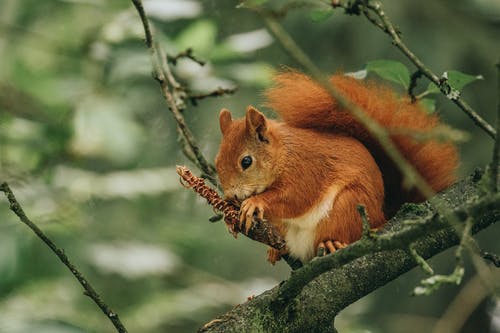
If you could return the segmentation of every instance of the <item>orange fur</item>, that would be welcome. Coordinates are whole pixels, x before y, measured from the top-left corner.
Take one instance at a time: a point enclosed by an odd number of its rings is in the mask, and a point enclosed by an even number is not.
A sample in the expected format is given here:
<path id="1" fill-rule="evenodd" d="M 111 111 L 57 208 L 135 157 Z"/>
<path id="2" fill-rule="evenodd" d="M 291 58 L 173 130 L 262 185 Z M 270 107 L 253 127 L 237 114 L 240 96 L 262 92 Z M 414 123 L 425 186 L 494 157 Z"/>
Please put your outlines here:
<path id="1" fill-rule="evenodd" d="M 359 203 L 365 205 L 372 227 L 379 227 L 404 200 L 418 200 L 418 194 L 402 189 L 400 175 L 394 165 L 387 159 L 378 145 L 363 128 L 347 111 L 340 109 L 330 95 L 305 75 L 295 72 L 280 73 L 275 79 L 277 85 L 267 91 L 268 104 L 280 114 L 284 122 L 269 120 L 253 107 L 249 107 L 245 119 L 232 120 L 229 111 L 223 110 L 220 117 L 220 122 L 223 138 L 216 160 L 216 165 L 224 192 L 227 198 L 242 202 L 240 219 L 244 223 L 250 222 L 253 215 L 262 216 L 279 227 L 285 238 L 291 255 L 306 261 L 311 259 L 319 243 L 330 241 L 349 243 L 359 239 L 362 230 L 360 217 L 356 208 Z M 438 118 L 427 114 L 417 106 L 398 99 L 390 89 L 361 82 L 339 75 L 332 78 L 332 82 L 339 91 L 352 101 L 364 109 L 371 118 L 386 127 L 403 128 L 413 130 L 428 131 L 439 124 Z M 431 141 L 417 142 L 407 136 L 393 135 L 392 139 L 405 156 L 437 192 L 453 182 L 457 159 L 454 145 Z M 242 161 L 249 158 L 253 162 L 248 166 L 243 166 Z"/>
<path id="2" fill-rule="evenodd" d="M 423 198 L 414 191 L 408 191 L 402 187 L 401 173 L 381 149 L 376 140 L 371 137 L 361 124 L 354 119 L 347 110 L 340 108 L 332 97 L 318 84 L 302 73 L 291 71 L 279 74 L 274 78 L 275 86 L 266 91 L 267 105 L 278 112 L 285 122 L 293 127 L 308 128 L 345 133 L 360 140 L 370 151 L 376 160 L 383 174 L 387 199 L 386 212 L 389 216 L 396 211 L 402 203 L 409 201 L 419 201 Z M 412 103 L 407 99 L 398 98 L 390 88 L 374 82 L 366 82 L 342 75 L 331 76 L 331 82 L 339 92 L 361 108 L 375 121 L 388 129 L 400 129 L 416 133 L 427 132 L 440 124 L 438 115 L 430 115 L 416 103 Z M 454 182 L 458 159 L 456 147 L 450 143 L 444 143 L 433 140 L 419 142 L 403 135 L 391 135 L 392 140 L 406 159 L 410 162 L 437 193 Z"/>

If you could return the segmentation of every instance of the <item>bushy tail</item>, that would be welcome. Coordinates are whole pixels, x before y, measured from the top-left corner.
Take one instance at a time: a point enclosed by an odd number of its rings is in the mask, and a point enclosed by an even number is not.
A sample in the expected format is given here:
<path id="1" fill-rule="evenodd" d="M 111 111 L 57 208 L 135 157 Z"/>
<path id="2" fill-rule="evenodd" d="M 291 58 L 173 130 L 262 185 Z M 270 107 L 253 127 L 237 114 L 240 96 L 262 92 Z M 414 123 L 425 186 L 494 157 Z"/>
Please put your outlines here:
<path id="1" fill-rule="evenodd" d="M 440 191 L 452 184 L 455 180 L 455 174 L 458 162 L 457 148 L 452 144 L 435 140 L 416 140 L 415 136 L 407 133 L 420 134 L 427 133 L 440 124 L 439 117 L 429 114 L 417 104 L 396 96 L 392 90 L 375 82 L 368 82 L 341 75 L 333 75 L 331 79 L 332 84 L 342 94 L 365 111 L 368 116 L 391 132 L 391 138 L 404 156 L 426 180 L 435 191 Z M 326 90 L 304 74 L 292 71 L 287 71 L 274 76 L 275 85 L 266 91 L 267 105 L 279 113 L 283 120 L 290 125 L 296 127 L 341 132 L 358 139 L 371 151 L 382 172 L 386 189 L 386 213 L 390 215 L 402 203 L 408 201 L 418 201 L 422 199 L 417 193 L 404 190 L 401 183 L 402 178 L 396 167 L 383 152 L 376 140 L 372 138 L 362 125 L 353 118 L 348 111 L 342 109 Z"/>

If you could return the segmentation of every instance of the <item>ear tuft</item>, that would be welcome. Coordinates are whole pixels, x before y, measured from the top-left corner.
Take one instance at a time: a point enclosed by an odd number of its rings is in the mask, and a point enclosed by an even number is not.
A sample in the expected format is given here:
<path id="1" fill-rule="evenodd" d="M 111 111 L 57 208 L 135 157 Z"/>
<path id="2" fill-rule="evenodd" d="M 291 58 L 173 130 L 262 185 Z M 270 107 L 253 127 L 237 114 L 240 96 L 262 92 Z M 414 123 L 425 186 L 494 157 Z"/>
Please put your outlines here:
<path id="1" fill-rule="evenodd" d="M 259 141 L 268 143 L 269 141 L 267 137 L 267 119 L 262 113 L 252 106 L 248 106 L 246 116 L 246 125 L 248 133 L 252 136 L 257 137 Z"/>
<path id="2" fill-rule="evenodd" d="M 230 111 L 227 109 L 223 108 L 220 112 L 219 119 L 220 128 L 223 135 L 226 133 L 230 126 L 232 122 L 232 117 Z"/>

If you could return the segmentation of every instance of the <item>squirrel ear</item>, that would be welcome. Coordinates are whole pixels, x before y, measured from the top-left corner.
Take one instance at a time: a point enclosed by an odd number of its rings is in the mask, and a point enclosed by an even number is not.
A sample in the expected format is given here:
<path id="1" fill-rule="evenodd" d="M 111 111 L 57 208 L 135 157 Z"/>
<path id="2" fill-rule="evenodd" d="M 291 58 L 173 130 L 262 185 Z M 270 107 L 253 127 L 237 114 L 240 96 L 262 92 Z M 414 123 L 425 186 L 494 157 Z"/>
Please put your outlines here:
<path id="1" fill-rule="evenodd" d="M 232 122 L 232 117 L 230 111 L 224 108 L 220 111 L 219 120 L 220 128 L 223 135 L 227 132 L 227 130 L 230 126 Z"/>
<path id="2" fill-rule="evenodd" d="M 248 106 L 246 116 L 246 125 L 248 133 L 253 137 L 256 133 L 259 141 L 268 143 L 269 141 L 267 137 L 267 119 L 262 113 L 252 106 Z"/>

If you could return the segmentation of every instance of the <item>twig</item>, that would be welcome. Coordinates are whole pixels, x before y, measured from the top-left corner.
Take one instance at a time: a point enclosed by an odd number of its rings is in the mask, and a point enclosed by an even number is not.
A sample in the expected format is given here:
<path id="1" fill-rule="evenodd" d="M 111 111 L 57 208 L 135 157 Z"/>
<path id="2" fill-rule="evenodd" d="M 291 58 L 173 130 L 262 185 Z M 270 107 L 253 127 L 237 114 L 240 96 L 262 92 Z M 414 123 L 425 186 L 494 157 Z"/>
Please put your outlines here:
<path id="1" fill-rule="evenodd" d="M 170 55 L 168 57 L 168 61 L 175 66 L 177 63 L 178 59 L 183 58 L 187 58 L 200 65 L 200 66 L 204 66 L 207 62 L 197 59 L 193 54 L 193 50 L 192 48 L 188 48 L 184 51 L 180 52 L 174 56 Z"/>
<path id="2" fill-rule="evenodd" d="M 200 100 L 211 97 L 218 97 L 223 96 L 228 94 L 232 95 L 236 92 L 237 88 L 226 88 L 218 87 L 217 89 L 211 92 L 203 94 L 189 94 L 188 96 L 191 103 L 196 106 L 197 105 L 197 101 Z"/>
<path id="3" fill-rule="evenodd" d="M 159 44 L 155 43 L 154 40 L 151 27 L 144 10 L 144 8 L 141 0 L 132 0 L 133 3 L 141 19 L 144 28 L 146 45 L 150 52 L 153 69 L 153 74 L 156 80 L 159 82 L 162 93 L 177 124 L 178 131 L 186 144 L 185 151 L 188 158 L 194 158 L 197 165 L 207 177 L 212 184 L 217 185 L 215 168 L 203 155 L 195 138 L 191 131 L 187 125 L 181 111 L 185 106 L 183 102 L 185 93 L 172 74 L 168 65 L 168 59 L 165 53 Z"/>
<path id="4" fill-rule="evenodd" d="M 348 14 L 363 12 L 364 16 L 373 24 L 390 36 L 392 40 L 392 44 L 396 46 L 418 69 L 421 73 L 438 86 L 443 94 L 467 114 L 472 119 L 475 124 L 481 128 L 491 137 L 495 139 L 497 131 L 485 120 L 461 98 L 460 94 L 451 87 L 446 80 L 442 80 L 425 65 L 403 42 L 399 33 L 387 16 L 383 9 L 381 4 L 377 1 L 369 0 L 356 0 L 352 2 L 348 1 L 340 5 L 332 5 L 333 8 L 337 7 L 341 7 L 345 8 Z M 371 14 L 373 13 L 379 19 L 377 20 Z"/>
<path id="5" fill-rule="evenodd" d="M 500 267 L 500 257 L 497 255 L 493 253 L 488 252 L 484 251 L 486 252 L 482 252 L 481 256 L 486 260 L 490 261 L 496 267 Z"/>
<path id="6" fill-rule="evenodd" d="M 488 289 L 483 284 L 479 275 L 475 275 L 466 283 L 449 305 L 443 315 L 436 324 L 432 332 L 435 333 L 441 333 L 445 332 L 450 333 L 458 333 L 472 313 L 489 294 Z"/>
<path id="7" fill-rule="evenodd" d="M 386 128 L 390 135 L 402 135 L 410 137 L 416 141 L 421 142 L 431 140 L 435 140 L 441 142 L 454 142 L 456 143 L 468 141 L 470 137 L 469 133 L 451 127 L 447 125 L 442 124 L 437 126 L 430 130 L 425 131 L 412 129 L 405 127 L 396 127 Z"/>
<path id="8" fill-rule="evenodd" d="M 460 242 L 455 253 L 456 260 L 457 262 L 453 272 L 448 275 L 433 275 L 430 277 L 421 281 L 420 285 L 415 288 L 413 294 L 416 295 L 431 295 L 435 290 L 439 289 L 442 284 L 454 284 L 459 285 L 461 282 L 465 271 L 464 266 L 463 253 L 466 248 L 475 253 L 470 244 L 471 240 L 471 235 L 473 220 L 469 217 L 467 217 L 461 233 Z"/>
<path id="9" fill-rule="evenodd" d="M 410 82 L 408 89 L 408 95 L 410 96 L 412 104 L 413 102 L 414 104 L 417 100 L 417 98 L 414 93 L 414 90 L 416 87 L 418 79 L 422 76 L 422 73 L 419 69 L 416 71 L 411 75 Z"/>
<path id="10" fill-rule="evenodd" d="M 369 238 L 373 237 L 370 226 L 369 219 L 367 215 L 366 208 L 364 205 L 357 205 L 357 209 L 360 215 L 362 223 L 362 238 Z"/>
<path id="11" fill-rule="evenodd" d="M 89 282 L 77 268 L 68 258 L 62 249 L 58 248 L 50 238 L 44 234 L 42 230 L 27 217 L 12 191 L 7 183 L 2 183 L 0 186 L 0 191 L 4 192 L 10 204 L 10 209 L 17 215 L 19 219 L 33 231 L 56 255 L 59 259 L 70 271 L 75 277 L 84 289 L 84 294 L 92 299 L 111 322 L 119 333 L 126 333 L 127 331 L 123 324 L 121 322 L 117 313 L 111 310 L 109 306 L 105 303 Z"/>
<path id="12" fill-rule="evenodd" d="M 425 273 L 429 275 L 433 275 L 435 273 L 434 272 L 430 265 L 426 262 L 424 258 L 419 255 L 415 248 L 414 244 L 410 244 L 409 248 L 408 249 L 410 254 L 418 265 L 420 266 Z"/>

